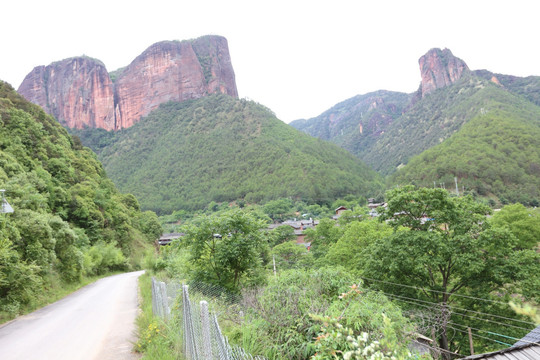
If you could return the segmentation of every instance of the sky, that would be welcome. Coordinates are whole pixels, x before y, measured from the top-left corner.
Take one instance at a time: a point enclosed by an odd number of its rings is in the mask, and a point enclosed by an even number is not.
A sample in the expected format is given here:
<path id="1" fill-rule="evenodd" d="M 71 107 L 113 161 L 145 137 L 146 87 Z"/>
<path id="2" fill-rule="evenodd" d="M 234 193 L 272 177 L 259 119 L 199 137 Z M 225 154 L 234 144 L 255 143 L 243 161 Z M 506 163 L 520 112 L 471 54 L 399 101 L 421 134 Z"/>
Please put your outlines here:
<path id="1" fill-rule="evenodd" d="M 0 79 L 9 82 L 17 89 L 24 78 L 34 67 L 75 56 L 85 55 L 100 59 L 110 71 L 126 66 L 153 43 L 165 40 L 184 40 L 206 35 L 220 35 L 227 38 L 240 98 L 253 100 L 268 107 L 284 122 L 317 116 L 334 105 L 351 97 L 382 89 L 410 93 L 417 91 L 420 81 L 418 59 L 431 48 L 449 48 L 454 55 L 465 61 L 472 70 L 485 69 L 498 73 L 520 76 L 540 75 L 540 0 L 491 1 L 477 0 L 428 1 L 418 0 L 330 0 L 324 1 L 284 0 L 150 0 L 93 0 L 89 1 L 57 0 L 11 0 L 0 4 L 0 21 L 2 28 L 0 39 Z"/>

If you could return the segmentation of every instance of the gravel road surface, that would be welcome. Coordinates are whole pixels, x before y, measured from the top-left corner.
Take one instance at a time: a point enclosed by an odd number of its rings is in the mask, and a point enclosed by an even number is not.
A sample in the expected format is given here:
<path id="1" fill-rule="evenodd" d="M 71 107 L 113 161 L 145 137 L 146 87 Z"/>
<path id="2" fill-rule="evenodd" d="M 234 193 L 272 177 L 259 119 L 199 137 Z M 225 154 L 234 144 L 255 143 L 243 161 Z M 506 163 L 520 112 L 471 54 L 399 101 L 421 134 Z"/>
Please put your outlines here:
<path id="1" fill-rule="evenodd" d="M 0 325 L 0 360 L 46 360 L 50 359 L 59 360 L 63 359 L 76 360 L 130 360 L 139 358 L 132 351 L 135 338 L 135 320 L 138 310 L 137 279 L 144 271 L 139 271 L 104 278 L 83 288 L 59 301 L 4 325 Z"/>

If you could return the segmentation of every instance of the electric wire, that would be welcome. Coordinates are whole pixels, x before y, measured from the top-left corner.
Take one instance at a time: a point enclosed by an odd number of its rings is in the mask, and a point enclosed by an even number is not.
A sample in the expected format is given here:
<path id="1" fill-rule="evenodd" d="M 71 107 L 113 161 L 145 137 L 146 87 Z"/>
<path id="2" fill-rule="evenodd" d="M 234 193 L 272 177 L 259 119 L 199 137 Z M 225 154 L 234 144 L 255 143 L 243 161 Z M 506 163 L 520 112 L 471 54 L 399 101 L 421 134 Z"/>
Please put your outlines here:
<path id="1" fill-rule="evenodd" d="M 450 309 L 455 309 L 462 310 L 479 314 L 487 316 L 490 316 L 507 320 L 519 322 L 532 325 L 532 326 L 536 325 L 534 323 L 505 317 L 476 311 L 472 310 L 465 309 L 457 307 L 447 304 Z M 389 293 L 383 292 L 385 295 L 397 298 L 411 300 L 417 302 L 425 303 L 437 306 L 440 306 L 440 304 L 432 302 L 422 300 Z M 479 318 L 469 315 L 463 314 L 453 311 L 453 313 L 468 317 L 479 319 L 486 321 L 493 322 L 498 324 L 502 324 L 499 322 L 494 321 L 496 320 L 491 320 Z M 509 326 L 518 328 L 524 330 L 530 331 L 531 329 L 512 325 L 504 324 L 505 326 Z"/>
<path id="2" fill-rule="evenodd" d="M 530 344 L 538 344 L 538 342 L 533 342 L 518 338 L 502 334 L 497 333 L 490 331 L 479 329 L 466 325 L 454 323 L 449 321 L 448 324 L 464 327 L 470 328 L 472 330 L 483 332 L 493 335 L 503 337 L 512 340 L 519 341 Z"/>
<path id="3" fill-rule="evenodd" d="M 458 297 L 462 297 L 477 300 L 495 303 L 497 303 L 508 306 L 508 304 L 504 302 L 500 301 L 475 297 L 465 295 L 455 294 L 450 294 L 447 292 L 440 291 L 436 290 L 420 288 L 420 287 L 402 284 L 387 281 L 374 279 L 362 276 L 358 276 L 362 279 L 370 281 L 380 282 L 388 284 L 394 285 L 411 288 L 419 290 L 429 291 L 432 292 L 444 294 L 447 294 Z"/>
<path id="4" fill-rule="evenodd" d="M 513 345 L 512 344 L 508 344 L 501 341 L 497 340 L 477 334 L 471 333 L 472 336 L 475 337 L 481 338 L 487 340 L 489 340 L 496 343 L 505 345 L 509 347 Z M 452 329 L 456 331 L 468 334 L 468 331 L 460 329 L 457 329 L 451 326 L 447 325 L 447 327 Z"/>
<path id="5" fill-rule="evenodd" d="M 473 319 L 475 319 L 496 324 L 501 325 L 506 327 L 510 327 L 526 331 L 531 331 L 531 329 L 509 324 L 502 323 L 494 320 L 485 319 L 453 311 L 452 310 L 452 314 L 463 316 Z M 396 298 L 400 301 L 406 302 L 414 305 L 424 307 L 430 309 L 433 307 L 425 305 L 416 302 L 417 299 L 407 298 L 413 300 L 413 301 L 404 300 L 398 298 L 401 296 L 383 292 L 385 295 L 391 297 Z M 432 304 L 437 305 L 436 303 L 432 303 Z"/>

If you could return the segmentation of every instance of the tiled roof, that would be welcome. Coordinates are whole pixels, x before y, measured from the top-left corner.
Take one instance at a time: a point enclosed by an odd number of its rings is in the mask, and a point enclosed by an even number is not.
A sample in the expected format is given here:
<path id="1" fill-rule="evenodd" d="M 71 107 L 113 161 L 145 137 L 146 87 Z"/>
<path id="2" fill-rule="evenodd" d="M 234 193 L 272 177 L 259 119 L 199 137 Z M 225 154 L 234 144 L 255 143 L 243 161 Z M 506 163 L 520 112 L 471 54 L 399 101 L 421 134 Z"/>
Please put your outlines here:
<path id="1" fill-rule="evenodd" d="M 488 360 L 536 360 L 540 359 L 540 345 L 534 344 L 527 344 L 520 346 L 514 346 L 497 351 L 489 353 L 468 356 L 460 360 L 481 360 L 479 359 Z"/>
<path id="2" fill-rule="evenodd" d="M 519 346 L 531 343 L 536 343 L 540 345 L 540 326 L 538 326 L 526 335 L 519 341 L 514 344 L 513 346 Z"/>
<path id="3" fill-rule="evenodd" d="M 501 350 L 489 353 L 468 356 L 461 360 L 477 360 L 481 359 L 490 360 L 540 360 L 540 326 L 537 327 L 517 342 L 511 347 Z"/>

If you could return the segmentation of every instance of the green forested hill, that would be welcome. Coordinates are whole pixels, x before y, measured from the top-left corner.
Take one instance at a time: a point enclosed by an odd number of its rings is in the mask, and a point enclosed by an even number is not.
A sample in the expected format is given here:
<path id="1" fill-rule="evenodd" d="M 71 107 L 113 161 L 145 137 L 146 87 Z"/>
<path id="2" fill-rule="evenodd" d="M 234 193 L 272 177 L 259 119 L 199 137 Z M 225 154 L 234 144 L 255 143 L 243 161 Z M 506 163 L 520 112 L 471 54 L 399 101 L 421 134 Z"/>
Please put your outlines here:
<path id="1" fill-rule="evenodd" d="M 537 105 L 540 105 L 540 77 L 531 76 L 526 78 L 497 74 L 486 71 L 475 71 L 466 74 L 457 82 L 451 85 L 437 90 L 424 97 L 381 91 L 355 97 L 341 103 L 313 119 L 292 121 L 291 125 L 315 137 L 321 138 L 335 143 L 351 152 L 383 175 L 389 175 L 408 163 L 409 159 L 446 140 L 470 120 L 481 113 L 490 102 L 491 88 L 495 87 L 528 100 Z M 497 78 L 501 85 L 497 85 L 492 82 L 493 75 Z M 362 124 L 363 132 L 359 132 L 359 124 Z"/>
<path id="2" fill-rule="evenodd" d="M 468 121 L 479 114 L 489 101 L 489 97 L 484 90 L 487 87 L 495 86 L 488 81 L 466 74 L 459 81 L 451 85 L 437 90 L 418 100 L 378 138 L 377 142 L 372 146 L 362 159 L 376 170 L 385 175 L 392 174 L 400 167 L 408 163 L 410 158 L 444 141 L 457 131 Z"/>
<path id="3" fill-rule="evenodd" d="M 513 93 L 524 97 L 539 106 L 540 106 L 540 76 L 534 76 L 522 77 L 500 74 L 496 74 L 486 70 L 477 70 L 473 73 L 477 76 L 491 81 L 494 80 L 498 81 L 504 88 Z"/>
<path id="4" fill-rule="evenodd" d="M 475 103 L 474 98 L 481 100 L 482 110 L 452 136 L 441 144 L 433 147 L 412 159 L 408 164 L 392 176 L 391 183 L 396 184 L 406 184 L 411 183 L 423 186 L 433 186 L 434 180 L 437 186 L 442 182 L 449 188 L 453 187 L 455 175 L 458 179 L 460 190 L 464 188 L 485 197 L 498 198 L 502 203 L 511 202 L 520 202 L 527 205 L 538 206 L 540 199 L 540 107 L 495 85 L 488 85 L 471 97 L 471 104 Z"/>
<path id="5" fill-rule="evenodd" d="M 212 201 L 216 202 L 242 200 L 251 203 L 286 197 L 300 198 L 308 202 L 326 202 L 348 194 L 368 196 L 376 195 L 382 188 L 380 177 L 360 161 L 339 147 L 311 137 L 294 129 L 277 119 L 271 111 L 256 103 L 223 95 L 215 95 L 204 98 L 180 103 L 162 104 L 160 108 L 132 127 L 117 133 L 96 137 L 94 129 L 78 132 L 84 142 L 90 139 L 89 146 L 101 142 L 100 158 L 103 162 L 108 174 L 121 190 L 135 194 L 140 201 L 143 208 L 165 213 L 173 210 L 202 208 Z"/>
<path id="6" fill-rule="evenodd" d="M 45 113 L 42 109 L 19 96 L 9 84 L 0 81 L 0 189 L 6 189 L 6 199 L 14 209 L 14 213 L 0 214 L 0 321 L 5 313 L 16 315 L 20 309 L 37 301 L 57 280 L 76 283 L 85 275 L 100 274 L 112 269 L 125 269 L 129 267 L 127 259 L 131 252 L 134 241 L 146 242 L 153 241 L 160 228 L 155 214 L 141 213 L 136 199 L 131 195 L 121 195 L 106 176 L 102 166 L 93 153 L 79 142 L 73 140 L 57 121 Z"/>
<path id="7" fill-rule="evenodd" d="M 395 120 L 399 118 L 410 103 L 413 96 L 409 94 L 382 90 L 362 95 L 357 95 L 334 106 L 317 117 L 309 119 L 295 120 L 290 125 L 314 137 L 330 141 L 344 148 L 353 154 L 362 159 L 369 153 L 378 140 L 392 125 Z"/>

